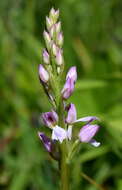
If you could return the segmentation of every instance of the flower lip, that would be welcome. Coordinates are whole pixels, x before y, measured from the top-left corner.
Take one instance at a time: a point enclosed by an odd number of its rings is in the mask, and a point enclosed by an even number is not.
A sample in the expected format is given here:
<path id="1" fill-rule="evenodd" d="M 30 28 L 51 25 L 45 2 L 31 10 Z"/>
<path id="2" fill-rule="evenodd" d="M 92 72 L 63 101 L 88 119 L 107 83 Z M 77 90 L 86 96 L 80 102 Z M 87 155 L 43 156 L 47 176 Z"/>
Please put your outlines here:
<path id="1" fill-rule="evenodd" d="M 64 129 L 56 125 L 53 129 L 52 134 L 52 140 L 58 140 L 61 144 L 63 141 L 63 140 L 67 138 L 67 131 Z"/>

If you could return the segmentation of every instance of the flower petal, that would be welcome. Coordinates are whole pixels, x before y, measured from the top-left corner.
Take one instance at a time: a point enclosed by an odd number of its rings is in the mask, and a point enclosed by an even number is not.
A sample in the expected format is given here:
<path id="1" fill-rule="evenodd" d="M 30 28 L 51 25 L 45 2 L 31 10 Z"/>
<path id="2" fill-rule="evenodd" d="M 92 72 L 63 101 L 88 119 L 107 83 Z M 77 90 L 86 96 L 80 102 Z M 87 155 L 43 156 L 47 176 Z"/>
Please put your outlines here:
<path id="1" fill-rule="evenodd" d="M 39 77 L 41 81 L 45 83 L 49 81 L 49 75 L 47 71 L 41 63 L 39 66 L 38 72 L 39 70 Z"/>
<path id="2" fill-rule="evenodd" d="M 52 136 L 52 140 L 59 140 L 61 144 L 63 141 L 63 140 L 67 138 L 67 134 L 66 130 L 58 126 L 54 126 L 56 127 L 53 127 Z"/>
<path id="3" fill-rule="evenodd" d="M 75 83 L 77 79 L 77 73 L 76 66 L 72 66 L 69 70 L 66 76 L 66 81 L 68 78 L 73 79 L 71 80 Z"/>
<path id="4" fill-rule="evenodd" d="M 70 97 L 74 90 L 75 86 L 74 85 L 74 81 L 71 79 L 69 77 L 66 81 L 66 82 L 61 92 L 64 99 L 68 99 Z"/>
<path id="5" fill-rule="evenodd" d="M 38 135 L 44 146 L 47 151 L 50 152 L 52 151 L 52 143 L 51 139 L 47 137 L 44 133 L 40 132 L 38 132 Z"/>
<path id="6" fill-rule="evenodd" d="M 91 141 L 91 140 L 95 135 L 99 129 L 99 126 L 97 125 L 92 125 L 86 124 L 88 125 L 83 126 L 80 131 L 79 136 L 80 141 L 83 142 L 87 142 Z"/>
<path id="7" fill-rule="evenodd" d="M 70 123 L 74 123 L 76 121 L 77 115 L 76 109 L 74 104 L 71 103 L 66 109 L 67 111 L 68 109 L 67 119 L 66 117 L 66 122 L 70 124 Z"/>
<path id="8" fill-rule="evenodd" d="M 88 117 L 84 117 L 79 119 L 74 122 L 74 123 L 81 122 L 88 122 L 88 123 L 93 121 L 96 120 L 100 120 L 98 117 L 94 116 L 86 116 Z"/>
<path id="9" fill-rule="evenodd" d="M 41 115 L 43 116 L 41 116 L 44 124 L 49 127 L 52 128 L 53 124 L 54 126 L 58 120 L 58 116 L 56 112 L 52 110 L 51 112 L 46 112 Z"/>
<path id="10" fill-rule="evenodd" d="M 67 137 L 70 141 L 72 137 L 72 125 L 69 125 L 67 132 Z"/>

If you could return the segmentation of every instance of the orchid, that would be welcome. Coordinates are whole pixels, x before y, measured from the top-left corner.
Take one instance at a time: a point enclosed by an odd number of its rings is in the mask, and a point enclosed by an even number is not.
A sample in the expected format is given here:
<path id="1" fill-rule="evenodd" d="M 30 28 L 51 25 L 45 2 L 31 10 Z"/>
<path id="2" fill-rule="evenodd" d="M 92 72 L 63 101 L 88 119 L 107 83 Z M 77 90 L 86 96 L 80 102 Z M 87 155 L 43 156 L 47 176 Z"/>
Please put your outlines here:
<path id="1" fill-rule="evenodd" d="M 62 48 L 64 39 L 63 34 L 61 30 L 61 23 L 62 22 L 58 21 L 59 15 L 59 11 L 52 8 L 49 14 L 46 18 L 46 28 L 43 34 L 45 42 L 45 47 L 42 52 L 42 64 L 39 65 L 38 74 L 39 72 L 39 78 L 44 90 L 50 101 L 52 106 L 52 110 L 50 112 L 46 112 L 41 114 L 41 118 L 43 125 L 47 127 L 51 132 L 49 136 L 42 132 L 38 132 L 38 135 L 43 145 L 46 150 L 54 159 L 59 161 L 59 167 L 61 171 L 61 176 L 62 181 L 61 186 L 61 190 L 69 190 L 69 183 L 67 175 L 67 163 L 69 164 L 73 157 L 73 155 L 77 148 L 79 146 L 83 143 L 88 143 L 96 147 L 97 147 L 101 144 L 95 140 L 94 137 L 99 130 L 100 126 L 91 122 L 95 121 L 99 121 L 99 118 L 95 116 L 89 116 L 77 118 L 77 113 L 75 105 L 73 103 L 67 104 L 67 101 L 73 93 L 75 89 L 75 84 L 77 80 L 77 71 L 76 66 L 72 66 L 67 73 L 65 79 L 64 85 L 61 84 L 64 79 L 62 74 L 64 70 L 64 63 L 63 50 Z M 82 123 L 82 128 L 78 131 L 76 136 L 74 136 L 73 132 L 76 128 L 77 123 Z"/>

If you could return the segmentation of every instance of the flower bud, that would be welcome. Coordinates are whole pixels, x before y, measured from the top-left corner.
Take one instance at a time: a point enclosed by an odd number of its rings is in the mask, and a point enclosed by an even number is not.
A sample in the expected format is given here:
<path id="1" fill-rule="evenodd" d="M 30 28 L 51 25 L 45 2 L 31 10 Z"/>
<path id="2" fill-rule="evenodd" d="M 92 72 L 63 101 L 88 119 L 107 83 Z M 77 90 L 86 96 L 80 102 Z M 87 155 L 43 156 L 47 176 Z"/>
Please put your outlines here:
<path id="1" fill-rule="evenodd" d="M 52 143 L 51 139 L 47 137 L 44 133 L 40 132 L 38 132 L 38 135 L 44 146 L 47 151 L 50 152 L 52 151 Z"/>
<path id="2" fill-rule="evenodd" d="M 53 23 L 51 19 L 47 17 L 46 18 L 46 24 L 48 31 L 49 31 Z"/>
<path id="3" fill-rule="evenodd" d="M 53 8 L 52 8 L 49 14 L 49 18 L 53 20 L 53 24 L 55 24 L 56 23 L 59 16 L 59 10 L 54 11 L 56 10 Z"/>
<path id="4" fill-rule="evenodd" d="M 75 105 L 71 103 L 72 104 L 68 104 L 70 105 L 66 107 L 66 109 L 68 112 L 67 116 L 66 121 L 68 124 L 71 124 L 75 122 L 77 118 L 77 114 L 76 110 Z"/>
<path id="5" fill-rule="evenodd" d="M 44 124 L 49 127 L 52 128 L 52 126 L 53 126 L 57 123 L 58 119 L 58 116 L 56 112 L 54 111 L 50 112 L 46 112 L 42 114 L 42 119 Z"/>
<path id="6" fill-rule="evenodd" d="M 44 83 L 48 82 L 49 78 L 49 75 L 45 68 L 44 68 L 42 64 L 40 64 L 39 67 L 39 76 L 40 80 L 44 82 Z"/>
<path id="7" fill-rule="evenodd" d="M 55 24 L 55 28 L 57 35 L 61 30 L 61 22 L 59 22 Z"/>
<path id="8" fill-rule="evenodd" d="M 62 54 L 61 49 L 58 49 L 56 55 L 56 61 L 57 65 L 62 65 L 63 63 L 63 58 Z"/>
<path id="9" fill-rule="evenodd" d="M 52 45 L 52 52 L 54 56 L 56 56 L 58 48 L 54 42 Z"/>
<path id="10" fill-rule="evenodd" d="M 44 146 L 44 147 L 48 153 L 49 153 L 52 158 L 58 161 L 59 161 L 60 157 L 60 153 L 56 144 L 55 141 L 46 136 L 44 133 L 40 132 L 38 132 L 38 135 Z"/>
<path id="11" fill-rule="evenodd" d="M 74 66 L 70 68 L 67 74 L 66 79 L 67 80 L 69 78 L 73 79 L 71 80 L 74 81 L 74 84 L 76 82 L 77 78 L 77 74 L 76 67 Z"/>
<path id="12" fill-rule="evenodd" d="M 55 25 L 54 23 L 50 29 L 50 35 L 52 39 L 55 37 L 56 30 Z"/>
<path id="13" fill-rule="evenodd" d="M 47 49 L 49 49 L 51 45 L 51 40 L 50 36 L 48 32 L 44 31 L 43 35 L 46 43 Z"/>
<path id="14" fill-rule="evenodd" d="M 52 17 L 54 17 L 55 13 L 55 9 L 52 7 L 49 14 L 49 18 Z"/>
<path id="15" fill-rule="evenodd" d="M 74 81 L 72 79 L 68 78 L 66 81 L 66 82 L 61 92 L 62 94 L 63 99 L 68 99 L 71 95 L 74 90 Z"/>
<path id="16" fill-rule="evenodd" d="M 83 126 L 80 131 L 79 136 L 80 141 L 82 142 L 86 142 L 86 143 L 91 141 L 92 139 L 95 135 L 99 129 L 99 126 L 97 125 L 92 125 L 86 124 L 88 125 Z"/>
<path id="17" fill-rule="evenodd" d="M 63 44 L 63 36 L 61 31 L 59 34 L 58 32 L 57 39 L 57 43 L 61 48 Z"/>
<path id="18" fill-rule="evenodd" d="M 49 64 L 50 63 L 48 51 L 47 53 L 46 49 L 44 49 L 43 52 L 43 59 L 44 63 Z"/>

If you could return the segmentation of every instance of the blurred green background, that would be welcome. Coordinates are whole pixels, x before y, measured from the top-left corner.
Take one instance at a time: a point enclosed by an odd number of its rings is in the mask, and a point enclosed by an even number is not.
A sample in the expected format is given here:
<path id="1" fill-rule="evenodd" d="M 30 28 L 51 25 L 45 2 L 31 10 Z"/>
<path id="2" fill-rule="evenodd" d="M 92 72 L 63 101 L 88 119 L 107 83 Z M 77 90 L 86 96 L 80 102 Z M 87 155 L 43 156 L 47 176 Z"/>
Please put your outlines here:
<path id="1" fill-rule="evenodd" d="M 41 61 L 41 50 L 44 45 L 42 35 L 45 25 L 45 18 L 52 6 L 60 9 L 60 16 L 64 33 L 64 53 L 67 71 L 71 65 L 76 65 L 78 69 L 78 79 L 75 92 L 69 101 L 75 103 L 79 117 L 90 115 L 94 115 L 100 117 L 102 121 L 102 127 L 96 138 L 101 142 L 100 148 L 94 148 L 86 144 L 82 146 L 79 156 L 76 156 L 72 166 L 72 190 L 98 190 L 95 186 L 82 177 L 81 172 L 85 173 L 96 181 L 96 183 L 101 184 L 104 190 L 122 190 L 122 1 L 120 0 L 27 0 L 1 0 L 0 3 L 0 190 L 51 190 L 58 189 L 58 183 L 59 177 L 57 169 L 57 163 L 51 159 L 44 149 L 37 136 L 37 130 L 44 130 L 39 121 L 40 113 L 49 110 L 50 106 L 41 86 L 38 79 L 38 65 Z"/>

